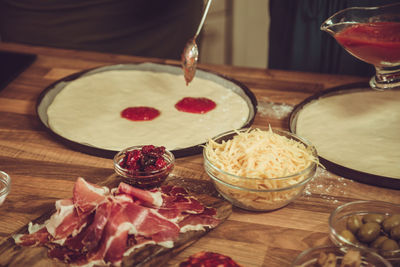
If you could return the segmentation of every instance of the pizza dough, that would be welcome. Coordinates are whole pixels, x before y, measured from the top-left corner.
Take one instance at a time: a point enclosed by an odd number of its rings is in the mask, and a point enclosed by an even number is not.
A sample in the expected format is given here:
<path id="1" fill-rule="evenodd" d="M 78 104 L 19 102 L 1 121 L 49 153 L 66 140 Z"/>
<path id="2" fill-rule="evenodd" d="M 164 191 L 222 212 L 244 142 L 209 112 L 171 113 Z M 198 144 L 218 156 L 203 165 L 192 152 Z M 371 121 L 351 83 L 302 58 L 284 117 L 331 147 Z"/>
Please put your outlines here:
<path id="1" fill-rule="evenodd" d="M 246 101 L 233 91 L 212 81 L 196 77 L 190 85 L 186 86 L 183 76 L 167 73 L 136 70 L 110 70 L 82 77 L 67 84 L 56 96 L 47 111 L 49 127 L 56 133 L 72 141 L 108 150 L 121 150 L 130 146 L 152 144 L 158 146 L 164 146 L 170 150 L 189 147 L 203 143 L 209 138 L 226 131 L 242 127 L 249 117 L 249 107 Z M 183 97 L 205 97 L 214 101 L 217 105 L 215 109 L 204 114 L 197 114 L 178 111 L 174 106 Z M 158 109 L 162 114 L 152 121 L 131 121 L 121 117 L 120 113 L 125 107 L 146 106 Z"/>
<path id="2" fill-rule="evenodd" d="M 381 176 L 400 179 L 400 91 L 388 91 L 382 92 L 369 90 L 337 95 L 321 98 L 306 105 L 298 114 L 296 129 L 297 134 L 309 140 L 317 149 L 319 156 L 342 166 L 359 171 Z"/>

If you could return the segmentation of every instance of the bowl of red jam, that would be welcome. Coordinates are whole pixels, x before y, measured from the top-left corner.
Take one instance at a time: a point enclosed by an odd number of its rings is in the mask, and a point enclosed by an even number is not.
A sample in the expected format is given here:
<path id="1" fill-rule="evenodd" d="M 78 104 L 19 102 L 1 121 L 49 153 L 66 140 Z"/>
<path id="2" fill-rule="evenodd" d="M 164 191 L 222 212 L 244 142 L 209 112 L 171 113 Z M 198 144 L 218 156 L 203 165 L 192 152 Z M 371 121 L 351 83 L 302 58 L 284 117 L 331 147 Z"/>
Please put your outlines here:
<path id="1" fill-rule="evenodd" d="M 124 182 L 136 187 L 148 189 L 149 188 L 153 188 L 159 186 L 163 183 L 174 168 L 175 158 L 173 154 L 162 146 L 145 145 L 143 146 L 133 146 L 125 149 L 117 153 L 114 158 L 114 171 L 120 176 L 124 178 Z"/>

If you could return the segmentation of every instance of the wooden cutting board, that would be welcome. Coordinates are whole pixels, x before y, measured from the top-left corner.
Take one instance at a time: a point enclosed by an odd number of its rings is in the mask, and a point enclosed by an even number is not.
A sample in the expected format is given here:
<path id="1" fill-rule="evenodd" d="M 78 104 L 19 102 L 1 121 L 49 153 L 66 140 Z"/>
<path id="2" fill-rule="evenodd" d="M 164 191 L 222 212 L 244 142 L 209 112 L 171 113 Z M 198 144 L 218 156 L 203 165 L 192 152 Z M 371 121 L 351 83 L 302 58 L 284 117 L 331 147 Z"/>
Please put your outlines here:
<path id="1" fill-rule="evenodd" d="M 181 251 L 192 244 L 204 235 L 208 233 L 210 230 L 204 231 L 190 231 L 179 235 L 179 239 L 175 242 L 173 248 L 167 248 L 156 245 L 147 245 L 134 251 L 131 255 L 123 258 L 122 266 L 138 266 L 142 267 L 161 266 Z M 47 253 L 47 248 L 43 247 L 21 247 L 15 244 L 14 240 L 11 236 L 0 244 L 0 266 L 67 266 L 64 263 L 48 258 Z M 210 181 L 203 181 L 192 179 L 174 177 L 169 179 L 164 183 L 183 187 L 205 205 L 217 209 L 217 216 L 222 222 L 226 220 L 232 212 L 232 208 L 231 204 L 218 197 L 218 194 L 213 185 Z M 105 185 L 111 188 L 116 187 L 122 180 L 116 174 L 110 176 L 103 182 L 99 185 Z M 32 222 L 35 223 L 42 223 L 50 217 L 56 211 L 54 209 L 47 212 Z M 14 234 L 23 234 L 28 232 L 28 226 L 26 225 Z"/>

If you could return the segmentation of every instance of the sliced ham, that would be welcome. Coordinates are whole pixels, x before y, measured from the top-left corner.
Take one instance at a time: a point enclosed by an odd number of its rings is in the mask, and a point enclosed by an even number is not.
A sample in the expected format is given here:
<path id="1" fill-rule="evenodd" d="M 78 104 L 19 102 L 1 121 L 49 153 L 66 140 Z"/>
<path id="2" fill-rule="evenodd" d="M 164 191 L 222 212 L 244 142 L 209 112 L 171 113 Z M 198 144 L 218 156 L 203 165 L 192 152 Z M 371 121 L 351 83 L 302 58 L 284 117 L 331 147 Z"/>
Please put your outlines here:
<path id="1" fill-rule="evenodd" d="M 65 242 L 65 246 L 73 250 L 89 252 L 95 251 L 98 249 L 99 243 L 103 235 L 104 229 L 108 222 L 111 212 L 112 202 L 105 202 L 98 207 L 93 216 L 93 218 L 90 222 L 78 235 L 74 236 L 70 236 Z"/>
<path id="2" fill-rule="evenodd" d="M 88 217 L 88 213 L 79 216 L 72 199 L 65 199 L 63 200 L 56 201 L 56 213 L 54 213 L 46 223 L 46 228 L 49 233 L 55 240 L 62 245 L 66 238 L 71 235 L 73 236 L 77 235 L 80 231 L 87 223 Z"/>
<path id="3" fill-rule="evenodd" d="M 49 249 L 48 254 L 49 257 L 60 260 L 61 261 L 69 263 L 72 262 L 87 262 L 86 258 L 86 254 L 79 251 L 73 250 L 70 249 L 64 246 L 57 245 L 53 244 L 48 244 L 50 245 L 47 245 Z"/>
<path id="4" fill-rule="evenodd" d="M 131 197 L 134 201 L 138 201 L 139 202 L 143 205 L 152 207 L 152 206 L 156 207 L 160 207 L 162 205 L 163 201 L 161 192 L 157 191 L 150 191 L 144 190 L 130 186 L 130 185 L 121 182 L 118 187 L 117 191 L 117 195 L 120 194 L 125 194 Z"/>
<path id="5" fill-rule="evenodd" d="M 153 241 L 153 243 L 162 243 L 166 244 L 167 240 L 171 242 L 177 239 L 180 230 L 177 224 L 171 222 L 158 214 L 149 207 L 142 206 L 132 202 L 128 202 L 123 205 L 116 203 L 113 209 L 103 236 L 102 245 L 98 252 L 90 259 L 94 261 L 98 261 L 102 259 L 115 265 L 118 265 L 122 260 L 124 253 L 128 248 L 127 243 L 128 235 L 132 235 L 145 236 L 151 239 L 147 241 Z"/>
<path id="6" fill-rule="evenodd" d="M 24 235 L 16 235 L 13 237 L 16 243 L 22 246 L 37 246 L 45 244 L 50 241 L 50 236 L 46 228 L 44 227 L 39 230 L 33 233 Z"/>
<path id="7" fill-rule="evenodd" d="M 162 209 L 174 209 L 186 212 L 186 213 L 197 214 L 201 213 L 204 211 L 204 207 L 198 200 L 193 197 L 179 195 L 177 196 L 166 196 L 165 195 L 163 205 L 159 208 Z"/>
<path id="8" fill-rule="evenodd" d="M 204 207 L 198 200 L 193 197 L 183 188 L 175 186 L 168 185 L 160 188 L 162 193 L 163 203 L 158 212 L 165 217 L 174 221 L 178 221 L 181 220 L 189 214 L 200 214 L 204 211 Z"/>
<path id="9" fill-rule="evenodd" d="M 90 212 L 97 208 L 100 204 L 106 201 L 109 194 L 109 189 L 106 187 L 101 187 L 87 182 L 80 176 L 75 183 L 73 190 L 73 202 L 76 208 L 78 215 Z"/>
<path id="10" fill-rule="evenodd" d="M 132 226 L 127 220 L 126 215 L 124 211 L 124 207 L 119 203 L 113 203 L 110 216 L 107 224 L 104 231 L 99 250 L 95 253 L 89 256 L 89 261 L 100 262 L 110 262 L 115 265 L 118 265 L 122 259 L 123 255 L 125 251 L 127 242 L 128 234 Z"/>
<path id="11" fill-rule="evenodd" d="M 87 229 L 83 238 L 82 239 L 82 243 L 86 248 L 89 251 L 91 251 L 98 246 L 98 244 L 101 239 L 102 238 L 104 229 L 108 222 L 110 218 L 113 204 L 109 202 L 106 202 L 99 206 L 95 213 L 94 219 L 93 221 Z"/>
<path id="12" fill-rule="evenodd" d="M 203 213 L 204 206 L 196 199 L 189 194 L 184 188 L 170 185 L 161 186 L 160 190 L 163 194 L 163 204 L 161 208 L 166 209 L 178 209 L 186 212 L 193 213 Z"/>
<path id="13" fill-rule="evenodd" d="M 44 243 L 50 240 L 55 243 L 63 245 L 66 239 L 70 236 L 74 236 L 78 234 L 81 230 L 88 222 L 88 214 L 79 217 L 77 213 L 74 205 L 72 199 L 65 199 L 56 201 L 56 212 L 41 226 L 36 226 L 34 230 L 30 227 L 28 235 L 20 235 L 15 237 L 18 242 L 24 245 L 28 245 L 28 242 L 30 242 L 29 246 L 36 246 Z"/>
<path id="14" fill-rule="evenodd" d="M 207 227 L 215 227 L 219 222 L 215 217 L 215 209 L 206 208 L 195 198 L 189 195 L 187 191 L 182 188 L 173 186 L 166 186 L 148 191 L 136 188 L 121 182 L 117 189 L 111 190 L 88 183 L 82 178 L 78 178 L 74 186 L 72 199 L 60 200 L 56 202 L 56 211 L 44 225 L 36 225 L 29 234 L 14 237 L 16 243 L 25 246 L 37 246 L 44 245 L 49 248 L 49 256 L 71 264 L 83 266 L 99 266 L 112 265 L 119 266 L 124 256 L 128 255 L 138 248 L 150 244 L 156 244 L 171 248 L 181 233 L 190 230 L 203 230 Z"/>
<path id="15" fill-rule="evenodd" d="M 160 189 L 162 193 L 171 196 L 177 196 L 179 195 L 188 196 L 189 194 L 184 188 L 176 186 L 170 185 L 165 185 L 160 188 Z"/>
<path id="16" fill-rule="evenodd" d="M 188 216 L 184 218 L 178 223 L 180 228 L 181 232 L 185 232 L 191 230 L 199 230 L 204 229 L 204 227 L 214 228 L 215 227 L 219 224 L 219 220 L 215 217 L 216 213 L 215 209 L 211 208 L 205 208 L 203 213 L 199 214 L 195 214 Z"/>
<path id="17" fill-rule="evenodd" d="M 131 230 L 130 234 L 136 234 L 144 236 L 151 237 L 154 242 L 158 243 L 168 241 L 174 241 L 178 237 L 180 229 L 179 229 L 178 225 L 172 222 L 159 214 L 158 214 L 156 210 L 141 206 L 134 203 L 129 203 L 125 209 L 125 213 L 135 229 L 133 233 Z"/>

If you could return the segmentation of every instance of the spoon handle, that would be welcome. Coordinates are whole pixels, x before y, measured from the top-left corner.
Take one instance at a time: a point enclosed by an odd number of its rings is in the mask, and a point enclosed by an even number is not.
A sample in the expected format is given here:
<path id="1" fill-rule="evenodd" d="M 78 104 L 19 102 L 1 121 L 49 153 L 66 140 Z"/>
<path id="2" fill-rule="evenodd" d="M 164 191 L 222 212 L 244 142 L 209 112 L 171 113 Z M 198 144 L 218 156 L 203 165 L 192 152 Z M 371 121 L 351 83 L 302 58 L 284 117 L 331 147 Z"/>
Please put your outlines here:
<path id="1" fill-rule="evenodd" d="M 209 8 L 211 4 L 212 0 L 208 0 L 205 7 L 201 21 L 199 25 L 196 33 L 193 39 L 197 39 L 196 38 L 199 34 L 202 28 L 208 12 Z"/>

